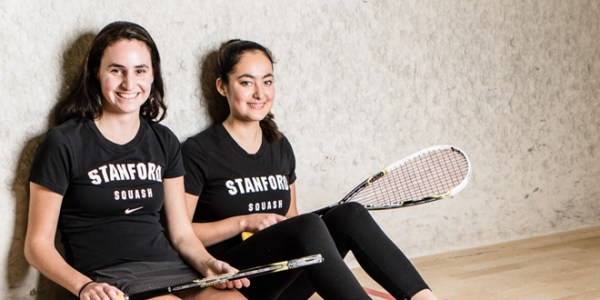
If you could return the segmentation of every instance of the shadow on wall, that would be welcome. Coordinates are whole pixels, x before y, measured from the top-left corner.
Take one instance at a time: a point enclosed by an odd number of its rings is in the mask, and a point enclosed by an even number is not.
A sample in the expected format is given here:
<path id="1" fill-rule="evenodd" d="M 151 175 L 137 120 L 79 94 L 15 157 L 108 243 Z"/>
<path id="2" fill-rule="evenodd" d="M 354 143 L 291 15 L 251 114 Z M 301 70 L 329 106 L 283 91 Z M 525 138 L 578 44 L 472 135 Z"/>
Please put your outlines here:
<path id="1" fill-rule="evenodd" d="M 29 139 L 23 148 L 20 155 L 12 184 L 12 194 L 16 202 L 14 231 L 8 257 L 6 277 L 9 288 L 9 299 L 25 299 L 25 298 L 42 300 L 55 299 L 68 299 L 70 293 L 43 276 L 39 277 L 37 287 L 31 287 L 27 295 L 17 294 L 23 289 L 18 289 L 23 283 L 30 271 L 30 267 L 23 255 L 29 203 L 29 171 L 38 146 L 43 140 L 45 132 Z M 79 73 L 95 34 L 91 33 L 83 33 L 67 46 L 62 58 L 62 67 L 60 75 L 62 81 L 57 103 L 63 101 L 71 91 Z M 55 126 L 56 104 L 47 119 L 47 130 Z M 62 249 L 57 235 L 57 247 L 62 254 Z"/>
<path id="2" fill-rule="evenodd" d="M 226 98 L 219 94 L 216 88 L 216 80 L 218 77 L 217 73 L 218 49 L 210 52 L 200 59 L 199 73 L 200 77 L 199 80 L 202 93 L 201 102 L 201 106 L 205 106 L 212 123 L 211 124 L 221 123 L 229 116 L 229 107 Z"/>

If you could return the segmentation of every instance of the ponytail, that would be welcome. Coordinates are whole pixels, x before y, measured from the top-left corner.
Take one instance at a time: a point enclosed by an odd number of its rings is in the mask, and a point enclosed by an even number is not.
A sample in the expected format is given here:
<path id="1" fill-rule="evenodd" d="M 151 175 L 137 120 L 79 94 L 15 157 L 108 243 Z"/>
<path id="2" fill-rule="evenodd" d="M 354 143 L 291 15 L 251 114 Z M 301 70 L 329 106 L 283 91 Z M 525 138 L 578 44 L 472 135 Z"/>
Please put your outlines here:
<path id="1" fill-rule="evenodd" d="M 260 126 L 264 134 L 269 142 L 277 141 L 282 138 L 283 134 L 279 131 L 278 127 L 274 120 L 274 116 L 273 113 L 269 112 L 265 117 L 264 119 L 260 121 Z"/>

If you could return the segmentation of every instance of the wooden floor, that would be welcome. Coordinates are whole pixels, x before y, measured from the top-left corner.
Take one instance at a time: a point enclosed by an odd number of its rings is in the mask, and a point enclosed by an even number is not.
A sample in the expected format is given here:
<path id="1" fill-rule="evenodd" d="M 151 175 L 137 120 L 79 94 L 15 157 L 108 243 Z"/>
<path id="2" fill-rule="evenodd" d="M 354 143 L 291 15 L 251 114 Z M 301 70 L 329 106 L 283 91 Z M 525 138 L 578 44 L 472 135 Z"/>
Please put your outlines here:
<path id="1" fill-rule="evenodd" d="M 577 300 L 600 299 L 600 227 L 595 227 L 495 245 L 412 259 L 414 264 L 440 299 L 459 300 L 484 299 Z M 360 269 L 355 269 L 355 274 L 374 299 L 393 299 Z M 314 295 L 311 300 L 322 299 Z"/>

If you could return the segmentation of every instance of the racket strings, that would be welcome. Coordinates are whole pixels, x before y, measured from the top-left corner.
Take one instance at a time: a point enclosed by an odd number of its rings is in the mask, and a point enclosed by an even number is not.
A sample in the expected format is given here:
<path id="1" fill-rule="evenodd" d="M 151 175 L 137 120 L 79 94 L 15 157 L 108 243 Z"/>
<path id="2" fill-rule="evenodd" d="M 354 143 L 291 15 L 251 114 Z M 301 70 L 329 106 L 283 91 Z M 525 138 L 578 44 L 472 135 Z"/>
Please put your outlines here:
<path id="1" fill-rule="evenodd" d="M 386 175 L 381 177 L 354 195 L 351 201 L 359 202 L 365 205 L 375 207 L 400 206 L 404 203 L 432 200 L 449 192 L 466 178 L 469 168 L 468 160 L 461 152 L 451 149 L 443 149 L 423 153 L 401 164 L 395 168 L 392 167 Z"/>

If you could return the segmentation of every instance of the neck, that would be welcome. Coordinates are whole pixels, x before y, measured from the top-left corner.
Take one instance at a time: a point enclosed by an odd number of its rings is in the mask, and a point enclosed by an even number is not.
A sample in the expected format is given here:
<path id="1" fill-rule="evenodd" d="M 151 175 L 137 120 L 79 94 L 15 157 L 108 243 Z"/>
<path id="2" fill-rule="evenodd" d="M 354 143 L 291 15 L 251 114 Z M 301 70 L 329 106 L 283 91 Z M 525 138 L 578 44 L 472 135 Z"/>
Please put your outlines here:
<path id="1" fill-rule="evenodd" d="M 239 146 L 243 148 L 247 153 L 252 154 L 258 152 L 262 143 L 262 130 L 260 126 L 259 122 L 241 122 L 237 121 L 230 117 L 223 122 L 223 125 L 228 132 Z"/>
<path id="2" fill-rule="evenodd" d="M 97 127 L 103 136 L 107 139 L 114 143 L 121 145 L 125 144 L 129 142 L 135 138 L 139 129 L 140 125 L 140 117 L 138 116 L 131 117 L 131 116 L 115 118 L 108 115 L 104 115 L 94 121 Z"/>

